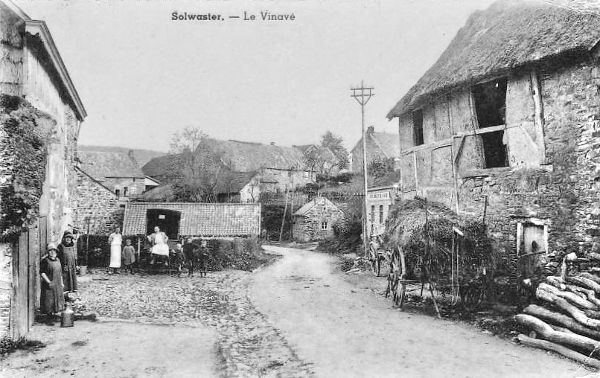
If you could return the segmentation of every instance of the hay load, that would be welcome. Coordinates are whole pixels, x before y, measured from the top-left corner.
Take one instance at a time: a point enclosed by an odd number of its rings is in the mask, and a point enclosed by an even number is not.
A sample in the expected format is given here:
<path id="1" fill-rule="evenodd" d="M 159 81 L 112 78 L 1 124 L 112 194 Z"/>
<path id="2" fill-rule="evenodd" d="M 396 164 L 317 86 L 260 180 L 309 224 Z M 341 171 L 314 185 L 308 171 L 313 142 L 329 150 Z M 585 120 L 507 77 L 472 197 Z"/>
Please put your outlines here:
<path id="1" fill-rule="evenodd" d="M 393 207 L 387 222 L 384 239 L 388 248 L 399 249 L 404 253 L 407 271 L 405 276 L 409 279 L 439 283 L 438 288 L 442 289 L 452 284 L 452 276 L 457 281 L 467 281 L 472 279 L 483 272 L 487 273 L 492 272 L 496 269 L 498 259 L 494 255 L 490 239 L 487 235 L 486 227 L 481 220 L 461 217 L 442 204 L 416 197 L 412 200 L 398 202 Z"/>

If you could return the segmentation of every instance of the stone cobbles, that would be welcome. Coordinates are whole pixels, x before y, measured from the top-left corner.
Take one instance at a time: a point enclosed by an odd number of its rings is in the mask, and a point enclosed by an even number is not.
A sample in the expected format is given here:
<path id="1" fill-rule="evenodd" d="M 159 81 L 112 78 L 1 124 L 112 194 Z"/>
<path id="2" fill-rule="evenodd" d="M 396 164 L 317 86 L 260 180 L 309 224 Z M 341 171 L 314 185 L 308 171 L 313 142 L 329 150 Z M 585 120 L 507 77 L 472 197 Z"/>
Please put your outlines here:
<path id="1" fill-rule="evenodd" d="M 90 282 L 82 283 L 81 298 L 87 309 L 98 313 L 101 317 L 133 320 L 139 322 L 158 324 L 180 323 L 192 325 L 199 323 L 215 328 L 219 334 L 218 353 L 222 362 L 221 371 L 223 376 L 250 377 L 263 376 L 304 377 L 313 375 L 310 365 L 301 361 L 280 334 L 252 304 L 247 295 L 247 288 L 253 273 L 232 270 L 211 273 L 205 278 L 184 276 L 180 278 L 166 275 L 115 275 L 95 274 Z"/>

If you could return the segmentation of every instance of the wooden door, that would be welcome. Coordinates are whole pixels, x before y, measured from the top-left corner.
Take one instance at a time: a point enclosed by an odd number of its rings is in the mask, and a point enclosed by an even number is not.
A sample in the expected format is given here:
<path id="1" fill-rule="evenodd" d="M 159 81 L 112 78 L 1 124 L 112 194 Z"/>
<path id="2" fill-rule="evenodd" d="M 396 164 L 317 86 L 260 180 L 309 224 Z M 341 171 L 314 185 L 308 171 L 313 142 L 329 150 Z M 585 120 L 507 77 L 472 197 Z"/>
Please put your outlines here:
<path id="1" fill-rule="evenodd" d="M 29 286 L 28 282 L 29 276 L 29 232 L 24 230 L 21 234 L 13 250 L 12 262 L 13 264 L 13 294 L 11 310 L 11 331 L 13 339 L 17 339 L 25 335 L 29 330 Z"/>

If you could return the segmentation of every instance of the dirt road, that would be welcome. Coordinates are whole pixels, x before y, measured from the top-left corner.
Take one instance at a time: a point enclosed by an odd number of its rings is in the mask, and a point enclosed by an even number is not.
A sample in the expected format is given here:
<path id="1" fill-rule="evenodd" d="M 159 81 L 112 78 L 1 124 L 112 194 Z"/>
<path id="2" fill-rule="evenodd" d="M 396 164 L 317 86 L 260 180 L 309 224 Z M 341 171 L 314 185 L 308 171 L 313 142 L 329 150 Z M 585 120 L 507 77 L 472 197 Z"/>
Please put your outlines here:
<path id="1" fill-rule="evenodd" d="M 324 254 L 289 248 L 265 247 L 272 252 L 283 254 L 284 258 L 257 274 L 249 291 L 250 298 L 255 305 L 281 333 L 302 360 L 311 364 L 317 376 L 326 377 L 389 377 L 393 376 L 418 377 L 581 377 L 591 373 L 567 360 L 537 350 L 529 349 L 483 333 L 476 329 L 448 321 L 442 321 L 423 315 L 407 314 L 391 307 L 391 302 L 375 295 L 370 290 L 360 289 L 333 272 L 333 258 Z"/>

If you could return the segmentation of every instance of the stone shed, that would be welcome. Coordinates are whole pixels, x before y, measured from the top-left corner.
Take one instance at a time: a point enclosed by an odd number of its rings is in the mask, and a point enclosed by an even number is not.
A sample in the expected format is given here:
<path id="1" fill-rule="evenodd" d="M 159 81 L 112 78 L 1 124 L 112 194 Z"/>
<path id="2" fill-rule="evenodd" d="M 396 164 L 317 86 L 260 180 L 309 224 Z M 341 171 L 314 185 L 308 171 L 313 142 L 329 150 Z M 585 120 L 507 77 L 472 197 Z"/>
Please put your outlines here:
<path id="1" fill-rule="evenodd" d="M 305 204 L 293 214 L 293 227 L 292 232 L 294 240 L 302 242 L 321 240 L 333 237 L 333 224 L 344 216 L 344 213 L 331 201 L 323 197 L 318 197 Z"/>
<path id="2" fill-rule="evenodd" d="M 497 248 L 512 258 L 529 251 L 534 240 L 542 250 L 559 252 L 574 251 L 584 253 L 600 235 L 600 68 L 599 56 L 600 12 L 597 3 L 553 0 L 499 1 L 484 11 L 473 13 L 438 60 L 401 99 L 388 115 L 389 119 L 398 118 L 400 139 L 400 198 L 405 199 L 419 196 L 444 203 L 460 214 L 485 219 L 490 234 L 497 242 Z"/>

